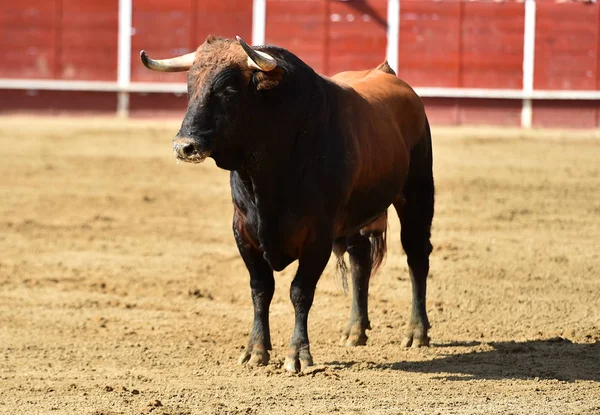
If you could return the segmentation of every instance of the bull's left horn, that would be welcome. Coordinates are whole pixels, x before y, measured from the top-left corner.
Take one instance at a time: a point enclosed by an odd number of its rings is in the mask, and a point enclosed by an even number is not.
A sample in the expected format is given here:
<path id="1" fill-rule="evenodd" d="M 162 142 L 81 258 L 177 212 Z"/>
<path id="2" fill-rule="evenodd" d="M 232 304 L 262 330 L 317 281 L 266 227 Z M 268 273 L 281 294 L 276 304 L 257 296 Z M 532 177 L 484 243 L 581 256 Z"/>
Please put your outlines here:
<path id="1" fill-rule="evenodd" d="M 255 50 L 238 36 L 236 38 L 248 56 L 248 66 L 251 68 L 256 69 L 267 72 L 271 71 L 277 67 L 276 60 L 271 56 L 266 53 L 259 51 Z"/>
<path id="2" fill-rule="evenodd" d="M 195 57 L 195 52 L 190 53 L 172 58 L 160 60 L 154 60 L 149 58 L 143 49 L 140 53 L 142 63 L 149 69 L 162 72 L 179 72 L 188 71 L 192 67 Z"/>

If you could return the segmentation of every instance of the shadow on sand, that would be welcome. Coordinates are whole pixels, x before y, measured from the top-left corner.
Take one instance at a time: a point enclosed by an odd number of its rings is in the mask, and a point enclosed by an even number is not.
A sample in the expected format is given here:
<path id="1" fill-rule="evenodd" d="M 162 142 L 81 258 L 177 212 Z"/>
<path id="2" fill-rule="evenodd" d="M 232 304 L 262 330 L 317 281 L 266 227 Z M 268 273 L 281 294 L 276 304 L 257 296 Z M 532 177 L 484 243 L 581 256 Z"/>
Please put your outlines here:
<path id="1" fill-rule="evenodd" d="M 372 362 L 330 362 L 326 364 L 339 368 L 351 368 L 358 366 L 372 370 L 395 370 L 413 372 L 439 374 L 442 379 L 454 380 L 489 379 L 493 380 L 508 379 L 551 379 L 566 381 L 586 380 L 600 382 L 600 341 L 593 344 L 576 344 L 567 339 L 555 338 L 555 339 L 520 342 L 492 342 L 487 344 L 493 350 L 475 351 L 459 354 L 449 354 L 426 361 L 404 361 L 392 363 Z M 457 343 L 434 345 L 432 347 L 471 347 L 479 345 L 479 342 Z"/>

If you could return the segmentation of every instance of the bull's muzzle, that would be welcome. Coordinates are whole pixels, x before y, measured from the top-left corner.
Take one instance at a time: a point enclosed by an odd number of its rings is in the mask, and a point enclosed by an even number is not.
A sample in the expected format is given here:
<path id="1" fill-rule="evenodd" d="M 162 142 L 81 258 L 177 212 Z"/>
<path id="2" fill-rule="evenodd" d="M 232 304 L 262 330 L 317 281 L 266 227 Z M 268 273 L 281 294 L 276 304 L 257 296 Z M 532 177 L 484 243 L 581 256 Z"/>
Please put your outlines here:
<path id="1" fill-rule="evenodd" d="M 206 159 L 210 155 L 210 151 L 200 149 L 198 143 L 194 140 L 190 138 L 181 137 L 177 137 L 173 139 L 173 150 L 176 157 L 179 160 L 192 163 L 200 163 Z"/>

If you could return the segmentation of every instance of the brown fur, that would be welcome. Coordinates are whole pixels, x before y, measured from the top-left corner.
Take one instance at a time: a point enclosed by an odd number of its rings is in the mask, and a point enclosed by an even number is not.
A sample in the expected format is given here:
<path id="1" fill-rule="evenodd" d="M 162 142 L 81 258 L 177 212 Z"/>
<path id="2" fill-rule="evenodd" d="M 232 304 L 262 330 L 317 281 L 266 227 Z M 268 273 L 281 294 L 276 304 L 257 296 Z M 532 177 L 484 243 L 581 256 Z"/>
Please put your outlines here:
<path id="1" fill-rule="evenodd" d="M 201 46 L 197 48 L 194 64 L 189 72 L 190 79 L 194 80 L 195 86 L 194 90 L 195 92 L 191 99 L 195 99 L 202 89 L 203 86 L 211 74 L 216 72 L 225 67 L 230 67 L 239 68 L 243 75 L 246 83 L 249 83 L 254 70 L 248 66 L 248 56 L 237 41 L 214 36 L 210 35 Z M 274 70 L 269 72 L 255 72 L 255 80 L 257 89 L 262 90 L 270 89 L 276 86 L 282 78 L 284 74 L 279 67 Z"/>
<path id="2" fill-rule="evenodd" d="M 348 194 L 348 200 L 352 200 L 352 192 L 366 192 L 370 185 L 390 175 L 401 178 L 402 183 L 407 175 L 410 161 L 410 151 L 416 145 L 426 129 L 426 120 L 422 103 L 410 86 L 395 76 L 395 73 L 386 61 L 372 70 L 342 72 L 333 76 L 332 80 L 345 88 L 346 93 L 340 99 L 340 107 L 363 114 L 364 118 L 353 133 L 355 150 L 354 155 L 357 167 L 352 186 Z M 373 274 L 383 264 L 387 250 L 387 207 L 375 219 L 361 226 L 360 234 L 371 236 L 371 253 Z M 334 251 L 337 258 L 337 267 L 345 292 L 347 288 L 346 276 L 347 266 L 343 257 L 345 250 L 338 247 Z M 344 222 L 347 216 L 343 216 L 337 225 L 338 232 L 343 233 L 351 224 Z M 399 187 L 397 197 L 393 202 L 401 203 L 404 198 Z"/>
<path id="3" fill-rule="evenodd" d="M 343 72 L 333 76 L 332 80 L 344 88 L 344 93 L 340 98 L 340 108 L 345 108 L 350 112 L 363 114 L 362 122 L 354 124 L 352 160 L 356 166 L 351 188 L 348 190 L 347 203 L 351 204 L 354 194 L 369 194 L 369 190 L 372 185 L 388 177 L 397 177 L 399 184 L 395 200 L 390 200 L 390 204 L 403 199 L 401 183 L 407 178 L 411 150 L 425 134 L 426 120 L 422 102 L 408 84 L 396 77 L 389 64 L 385 62 L 371 70 Z M 386 252 L 387 205 L 380 211 L 371 213 L 375 219 L 370 222 L 361 224 L 361 234 L 371 234 L 373 267 L 374 271 L 383 262 Z M 340 216 L 336 225 L 339 235 L 356 224 L 348 223 L 349 214 Z M 353 207 L 348 206 L 347 211 Z"/>
<path id="4" fill-rule="evenodd" d="M 190 70 L 188 77 L 194 80 L 194 93 L 189 100 L 195 100 L 201 91 L 203 86 L 211 74 L 216 72 L 223 68 L 231 66 L 239 68 L 249 83 L 250 77 L 250 72 L 246 62 L 247 56 L 239 44 L 231 40 L 213 36 L 209 36 L 203 44 L 197 48 L 194 64 Z"/>

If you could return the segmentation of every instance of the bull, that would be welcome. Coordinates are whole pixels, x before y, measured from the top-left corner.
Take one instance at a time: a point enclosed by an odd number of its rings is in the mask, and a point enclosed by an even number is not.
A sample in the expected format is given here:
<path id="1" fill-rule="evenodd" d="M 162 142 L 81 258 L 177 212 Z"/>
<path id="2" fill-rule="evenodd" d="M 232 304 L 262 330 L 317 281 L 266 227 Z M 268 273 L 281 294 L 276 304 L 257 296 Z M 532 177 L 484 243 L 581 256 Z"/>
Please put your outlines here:
<path id="1" fill-rule="evenodd" d="M 348 252 L 352 285 L 352 303 L 349 322 L 342 338 L 343 345 L 354 346 L 366 344 L 370 323 L 368 313 L 368 291 L 371 274 L 381 262 L 386 251 L 387 208 L 393 205 L 401 221 L 401 243 L 406 254 L 412 285 L 412 307 L 410 320 L 402 342 L 403 347 L 419 347 L 429 345 L 428 331 L 430 327 L 426 311 L 426 279 L 429 271 L 430 231 L 434 210 L 434 190 L 431 133 L 422 101 L 408 84 L 398 78 L 386 62 L 373 69 L 340 73 L 330 78 L 320 75 L 290 51 L 276 46 L 252 47 L 239 38 L 235 40 L 210 36 L 195 52 L 163 60 L 152 60 L 142 50 L 141 61 L 150 70 L 167 72 L 188 71 L 188 107 L 180 129 L 173 139 L 173 151 L 178 160 L 197 164 L 210 156 L 219 167 L 230 171 L 230 185 L 234 210 L 233 231 L 239 252 L 249 273 L 254 316 L 249 342 L 239 359 L 240 364 L 267 365 L 272 350 L 269 323 L 269 309 L 274 291 L 274 271 L 280 271 L 298 259 L 298 267 L 290 288 L 290 298 L 295 311 L 295 324 L 284 365 L 286 370 L 296 372 L 313 365 L 307 323 L 317 283 L 333 251 L 341 259 Z"/>

